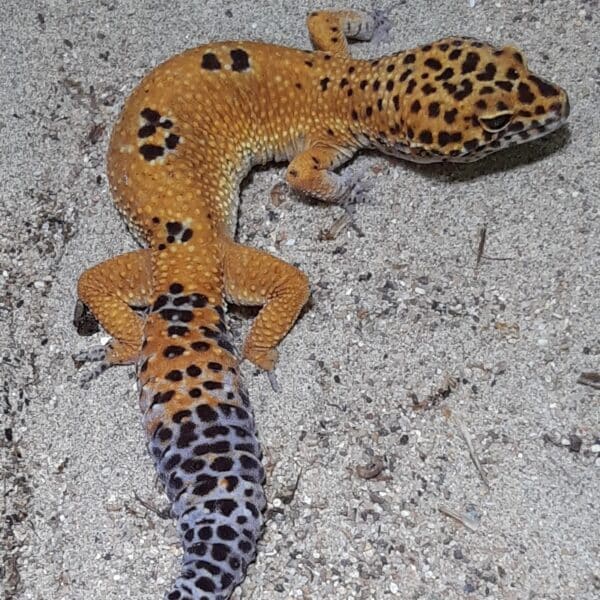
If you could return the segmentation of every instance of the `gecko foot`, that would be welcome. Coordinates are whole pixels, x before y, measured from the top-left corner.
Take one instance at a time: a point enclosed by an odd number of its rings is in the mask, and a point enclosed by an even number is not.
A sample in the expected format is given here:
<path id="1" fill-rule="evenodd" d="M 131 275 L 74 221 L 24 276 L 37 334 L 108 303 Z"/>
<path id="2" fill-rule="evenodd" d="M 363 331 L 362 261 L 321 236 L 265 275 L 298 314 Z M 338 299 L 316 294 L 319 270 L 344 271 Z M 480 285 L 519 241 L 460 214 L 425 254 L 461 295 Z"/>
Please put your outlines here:
<path id="1" fill-rule="evenodd" d="M 371 184 L 366 181 L 364 176 L 365 172 L 364 168 L 357 170 L 347 170 L 341 175 L 344 188 L 341 204 L 346 208 L 361 203 L 366 202 L 368 198 L 367 192 L 372 188 Z"/>
<path id="2" fill-rule="evenodd" d="M 371 40 L 374 44 L 385 44 L 391 42 L 391 34 L 390 34 L 393 24 L 389 17 L 389 10 L 380 9 L 376 9 L 370 13 L 372 18 L 373 18 L 374 24 L 373 34 Z"/>
<path id="3" fill-rule="evenodd" d="M 94 380 L 109 367 L 110 363 L 106 360 L 107 348 L 105 345 L 96 345 L 71 355 L 77 370 L 84 364 L 88 362 L 93 362 L 98 363 L 92 367 L 82 372 L 79 382 L 82 388 L 86 388 L 90 381 Z"/>

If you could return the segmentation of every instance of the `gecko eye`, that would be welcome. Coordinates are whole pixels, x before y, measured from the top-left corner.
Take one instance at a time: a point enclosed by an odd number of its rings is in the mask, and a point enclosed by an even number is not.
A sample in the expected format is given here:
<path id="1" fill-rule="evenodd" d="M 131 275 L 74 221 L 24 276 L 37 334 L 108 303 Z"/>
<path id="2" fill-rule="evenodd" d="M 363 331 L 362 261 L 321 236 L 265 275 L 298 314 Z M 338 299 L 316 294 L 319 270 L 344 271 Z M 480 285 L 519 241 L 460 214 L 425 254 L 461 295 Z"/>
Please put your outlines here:
<path id="1" fill-rule="evenodd" d="M 479 121 L 482 127 L 487 131 L 494 133 L 500 131 L 508 126 L 512 118 L 512 113 L 504 113 L 491 117 L 480 117 Z"/>

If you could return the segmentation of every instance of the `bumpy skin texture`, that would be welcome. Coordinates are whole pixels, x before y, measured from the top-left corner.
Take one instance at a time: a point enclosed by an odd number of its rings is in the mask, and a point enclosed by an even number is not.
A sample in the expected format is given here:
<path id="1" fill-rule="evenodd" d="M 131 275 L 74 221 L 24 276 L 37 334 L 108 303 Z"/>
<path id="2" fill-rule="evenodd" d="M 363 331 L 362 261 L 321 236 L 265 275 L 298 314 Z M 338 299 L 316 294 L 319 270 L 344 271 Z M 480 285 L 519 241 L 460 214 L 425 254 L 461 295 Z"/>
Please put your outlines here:
<path id="1" fill-rule="evenodd" d="M 80 332 L 91 332 L 90 312 L 113 338 L 107 347 L 82 353 L 79 358 L 99 361 L 94 374 L 113 364 L 136 364 L 144 424 L 159 476 L 170 499 L 184 547 L 183 568 L 167 598 L 171 600 L 223 600 L 229 597 L 255 555 L 265 501 L 261 485 L 264 477 L 252 414 L 239 375 L 237 356 L 224 323 L 223 301 L 263 306 L 245 342 L 242 356 L 269 371 L 277 360 L 276 346 L 289 330 L 308 297 L 308 280 L 298 269 L 263 252 L 233 242 L 239 182 L 252 166 L 272 159 L 291 161 L 285 178 L 293 188 L 326 201 L 354 200 L 360 188 L 351 178 L 333 172 L 361 148 L 374 148 L 415 161 L 467 161 L 539 136 L 558 127 L 570 112 L 564 90 L 529 73 L 521 53 L 510 47 L 498 48 L 466 38 L 451 38 L 375 60 L 353 60 L 348 54 L 347 36 L 367 41 L 383 24 L 381 16 L 352 11 L 324 12 L 310 14 L 307 25 L 317 51 L 309 52 L 255 42 L 216 42 L 177 55 L 152 71 L 132 93 L 113 132 L 108 153 L 108 175 L 118 209 L 149 248 L 116 257 L 83 273 L 77 291 L 84 308 L 76 313 Z"/>

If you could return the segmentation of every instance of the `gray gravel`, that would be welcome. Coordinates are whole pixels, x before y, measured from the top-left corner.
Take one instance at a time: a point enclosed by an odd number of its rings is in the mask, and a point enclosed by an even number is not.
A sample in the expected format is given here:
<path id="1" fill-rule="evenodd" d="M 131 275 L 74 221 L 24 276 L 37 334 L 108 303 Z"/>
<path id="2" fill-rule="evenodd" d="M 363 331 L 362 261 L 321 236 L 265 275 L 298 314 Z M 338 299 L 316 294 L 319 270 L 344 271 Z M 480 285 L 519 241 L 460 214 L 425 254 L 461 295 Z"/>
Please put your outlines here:
<path id="1" fill-rule="evenodd" d="M 600 597 L 600 440 L 599 391 L 576 382 L 582 372 L 600 371 L 600 226 L 599 2 L 574 0 L 520 1 L 416 0 L 390 3 L 394 45 L 353 47 L 357 55 L 368 56 L 413 45 L 454 32 L 521 46 L 535 69 L 567 88 L 573 108 L 569 126 L 546 139 L 465 167 L 415 166 L 368 154 L 355 160 L 371 187 L 371 201 L 357 210 L 364 238 L 347 229 L 332 241 L 319 241 L 319 233 L 341 215 L 341 209 L 287 199 L 275 203 L 269 191 L 283 176 L 281 165 L 255 172 L 244 187 L 238 239 L 298 264 L 311 276 L 313 302 L 281 347 L 278 394 L 247 364 L 245 370 L 260 429 L 268 476 L 269 518 L 257 559 L 236 599 L 409 599 L 499 598 L 590 599 Z M 112 369 L 83 391 L 69 354 L 93 341 L 78 338 L 71 324 L 77 276 L 87 267 L 136 246 L 108 197 L 103 158 L 109 130 L 127 93 L 148 69 L 178 51 L 214 38 L 255 38 L 308 47 L 303 15 L 321 4 L 274 1 L 207 2 L 111 0 L 34 2 L 5 1 L 0 4 L 2 183 L 0 259 L 0 343 L 2 519 L 2 597 L 23 600 L 158 600 L 178 568 L 179 548 L 174 527 L 147 506 L 166 506 L 144 447 L 131 368 Z M 234 310 L 230 320 L 238 341 L 248 328 L 248 318 Z M 476 250 L 483 225 L 487 230 L 485 257 L 476 269 Z"/>

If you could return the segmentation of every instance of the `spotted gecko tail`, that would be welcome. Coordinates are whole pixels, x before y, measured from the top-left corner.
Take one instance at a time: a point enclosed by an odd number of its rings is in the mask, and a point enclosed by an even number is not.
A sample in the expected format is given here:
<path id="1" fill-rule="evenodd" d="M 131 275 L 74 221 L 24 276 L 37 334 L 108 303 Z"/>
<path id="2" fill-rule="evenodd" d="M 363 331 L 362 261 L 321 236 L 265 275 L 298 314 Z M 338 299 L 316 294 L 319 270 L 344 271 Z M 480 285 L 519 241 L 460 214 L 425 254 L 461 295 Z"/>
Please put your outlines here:
<path id="1" fill-rule="evenodd" d="M 264 471 L 259 461 L 260 451 L 255 432 L 253 419 L 246 402 L 241 405 L 232 401 L 211 407 L 207 404 L 199 404 L 187 419 L 173 424 L 173 445 L 178 448 L 157 460 L 157 467 L 173 502 L 172 513 L 176 519 L 184 550 L 181 573 L 166 599 L 171 600 L 226 600 L 244 577 L 248 565 L 256 556 L 256 544 L 262 528 L 262 511 L 266 504 L 262 488 Z"/>
<path id="2" fill-rule="evenodd" d="M 166 600 L 227 600 L 244 577 L 248 564 L 254 559 L 263 521 L 262 515 L 266 502 L 262 487 L 264 475 L 252 411 L 238 371 L 238 362 L 225 327 L 221 308 L 206 303 L 201 295 L 184 296 L 180 293 L 165 295 L 149 317 L 146 330 L 148 342 L 143 351 L 147 358 L 141 362 L 140 373 L 141 394 L 140 400 L 149 441 L 149 450 L 155 461 L 158 474 L 172 503 L 171 513 L 176 520 L 183 546 L 182 571 L 168 594 Z M 177 327 L 178 336 L 167 338 L 169 345 L 163 348 L 153 347 L 153 325 L 161 326 L 161 321 L 171 332 Z"/>

